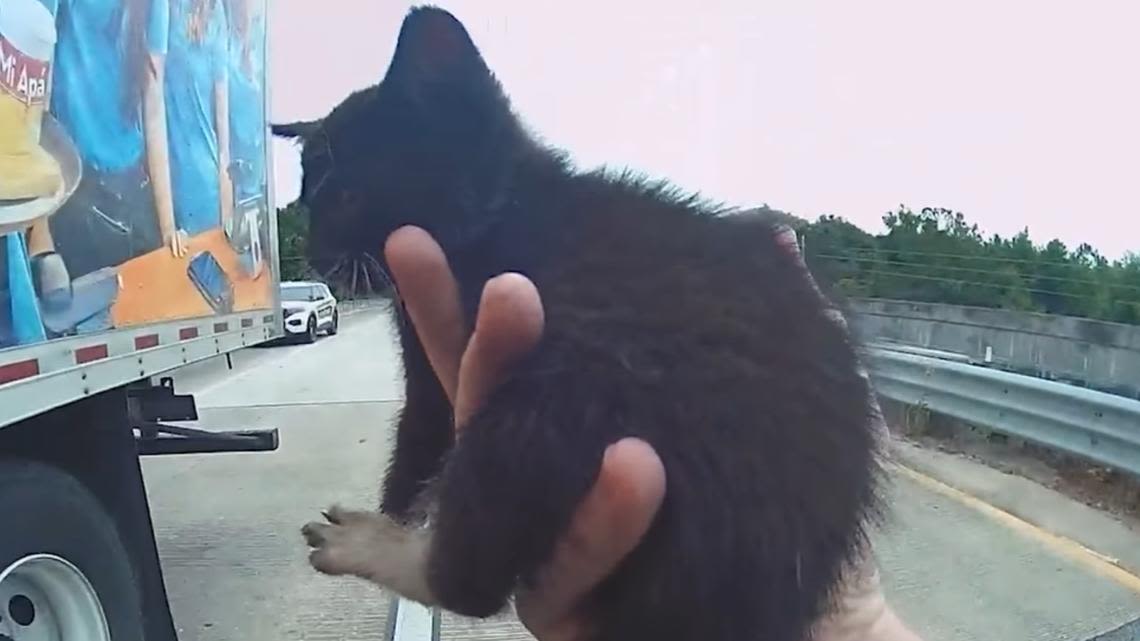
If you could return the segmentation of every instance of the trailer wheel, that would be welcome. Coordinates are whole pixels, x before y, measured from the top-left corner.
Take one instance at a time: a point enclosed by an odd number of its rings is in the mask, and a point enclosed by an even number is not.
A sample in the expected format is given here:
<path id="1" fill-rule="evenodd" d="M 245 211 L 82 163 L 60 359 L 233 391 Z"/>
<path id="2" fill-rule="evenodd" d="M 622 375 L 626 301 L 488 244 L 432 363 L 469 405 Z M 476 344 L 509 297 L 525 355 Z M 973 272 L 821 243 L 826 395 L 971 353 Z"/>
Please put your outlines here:
<path id="1" fill-rule="evenodd" d="M 43 639 L 66 641 L 144 641 L 139 588 L 132 564 L 114 523 L 95 496 L 73 477 L 55 468 L 37 463 L 0 460 L 0 565 L 0 641 L 33 641 Z"/>

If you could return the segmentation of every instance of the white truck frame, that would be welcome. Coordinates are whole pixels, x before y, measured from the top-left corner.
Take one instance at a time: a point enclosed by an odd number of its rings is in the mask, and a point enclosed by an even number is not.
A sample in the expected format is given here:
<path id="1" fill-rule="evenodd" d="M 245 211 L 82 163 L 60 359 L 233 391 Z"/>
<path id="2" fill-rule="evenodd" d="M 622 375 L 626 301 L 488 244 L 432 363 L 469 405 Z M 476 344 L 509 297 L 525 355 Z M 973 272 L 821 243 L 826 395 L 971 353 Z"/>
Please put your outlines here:
<path id="1" fill-rule="evenodd" d="M 276 450 L 277 430 L 226 432 L 196 430 L 162 423 L 198 419 L 193 397 L 174 394 L 171 378 L 155 378 L 179 367 L 280 338 L 284 333 L 279 295 L 280 269 L 270 138 L 267 125 L 266 148 L 269 266 L 272 291 L 271 308 L 139 325 L 0 350 L 0 639 L 22 638 L 12 625 L 37 638 L 59 638 L 68 641 L 177 641 L 178 635 L 170 612 L 139 459 L 142 455 Z M 32 541 L 33 553 L 28 553 L 27 531 L 49 531 L 48 540 Z M 264 95 L 267 115 L 271 89 L 266 81 Z"/>
<path id="2" fill-rule="evenodd" d="M 141 629 L 125 638 L 152 641 L 178 641 L 170 613 L 139 460 L 140 455 L 269 450 L 277 448 L 276 430 L 220 433 L 163 425 L 162 420 L 197 420 L 193 397 L 177 396 L 167 378 L 154 385 L 153 377 L 185 365 L 276 339 L 283 335 L 280 306 L 275 293 L 273 309 L 164 322 L 66 338 L 0 351 L 0 463 L 35 479 L 39 487 L 59 487 L 58 499 L 87 502 L 87 508 L 101 513 L 119 539 L 121 550 L 93 549 L 92 555 L 119 559 L 125 576 L 134 577 L 136 601 Z M 52 623 L 67 632 L 65 639 L 101 639 L 86 627 L 99 617 L 94 615 Z M 7 493 L 27 494 L 28 486 L 8 481 L 11 476 L 0 473 L 0 500 Z M 0 529 L 19 526 L 22 519 L 36 516 L 16 513 L 0 516 Z M 75 581 L 55 598 L 70 600 L 83 592 L 82 581 Z M 270 215 L 271 256 L 277 257 L 275 216 Z M 45 571 L 53 572 L 50 559 L 61 555 L 45 546 Z M 100 610 L 112 607 L 97 591 L 92 591 Z M 279 281 L 279 265 L 274 261 L 271 267 L 274 286 Z M 63 562 L 77 569 L 83 564 L 62 556 Z M 89 537 L 90 546 L 106 543 L 98 537 Z M 0 557 L 4 556 L 4 537 L 0 534 Z M 50 503 L 53 496 L 36 498 Z M 274 211 L 271 188 L 270 211 Z"/>

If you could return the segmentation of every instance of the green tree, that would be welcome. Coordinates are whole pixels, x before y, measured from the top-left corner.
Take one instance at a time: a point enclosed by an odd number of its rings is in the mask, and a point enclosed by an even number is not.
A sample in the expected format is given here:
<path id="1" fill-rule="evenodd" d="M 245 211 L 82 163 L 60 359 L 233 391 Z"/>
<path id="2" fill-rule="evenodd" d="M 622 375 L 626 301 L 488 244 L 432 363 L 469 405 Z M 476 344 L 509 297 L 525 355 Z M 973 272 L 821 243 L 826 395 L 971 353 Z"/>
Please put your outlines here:
<path id="1" fill-rule="evenodd" d="M 279 248 L 282 280 L 301 280 L 309 277 L 311 273 L 306 256 L 308 232 L 308 213 L 305 207 L 298 200 L 277 211 Z"/>
<path id="2" fill-rule="evenodd" d="M 844 219 L 829 215 L 823 215 L 814 224 L 806 225 L 800 230 L 809 267 L 815 272 L 824 272 L 827 280 L 834 283 L 846 296 L 873 296 L 871 285 L 875 279 L 870 272 L 876 267 L 875 260 L 876 246 L 874 237 Z"/>
<path id="3" fill-rule="evenodd" d="M 801 231 L 806 240 L 808 262 L 817 275 L 832 282 L 849 295 L 992 307 L 1070 315 L 1140 324 L 1140 255 L 1132 254 L 1112 263 L 1087 242 L 1072 249 L 1057 239 L 1036 247 L 1025 229 L 1009 239 L 996 234 L 985 239 L 963 213 L 944 208 L 927 207 L 916 212 L 904 205 L 884 215 L 885 234 L 869 235 L 841 218 L 825 215 Z"/>

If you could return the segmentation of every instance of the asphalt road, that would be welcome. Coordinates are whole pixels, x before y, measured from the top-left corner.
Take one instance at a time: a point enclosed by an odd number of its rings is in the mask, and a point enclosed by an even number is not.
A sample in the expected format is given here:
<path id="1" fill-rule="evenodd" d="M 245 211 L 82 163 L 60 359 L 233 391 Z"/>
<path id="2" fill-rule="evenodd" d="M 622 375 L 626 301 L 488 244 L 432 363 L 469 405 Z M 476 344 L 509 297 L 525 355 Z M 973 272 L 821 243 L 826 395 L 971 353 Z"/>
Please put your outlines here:
<path id="1" fill-rule="evenodd" d="M 184 641 L 253 641 L 381 639 L 388 615 L 388 598 L 381 591 L 359 581 L 325 578 L 307 568 L 299 527 L 331 502 L 375 506 L 400 395 L 399 370 L 390 322 L 383 310 L 373 309 L 343 317 L 341 333 L 312 345 L 249 349 L 234 355 L 232 371 L 220 358 L 175 373 L 178 390 L 197 394 L 203 426 L 213 429 L 280 428 L 282 445 L 277 452 L 151 458 L 143 462 L 175 620 Z M 892 521 L 877 535 L 876 549 L 890 602 L 927 641 L 1016 640 L 1084 641 L 1139 618 L 1140 610 L 1140 534 L 1122 523 L 1022 480 L 1009 478 L 976 464 L 906 447 L 899 460 L 910 466 L 893 474 Z M 488 623 L 446 617 L 442 636 L 446 639 L 530 639 L 509 615 Z M 1140 632 L 1122 632 L 1111 639 L 1140 639 Z"/>

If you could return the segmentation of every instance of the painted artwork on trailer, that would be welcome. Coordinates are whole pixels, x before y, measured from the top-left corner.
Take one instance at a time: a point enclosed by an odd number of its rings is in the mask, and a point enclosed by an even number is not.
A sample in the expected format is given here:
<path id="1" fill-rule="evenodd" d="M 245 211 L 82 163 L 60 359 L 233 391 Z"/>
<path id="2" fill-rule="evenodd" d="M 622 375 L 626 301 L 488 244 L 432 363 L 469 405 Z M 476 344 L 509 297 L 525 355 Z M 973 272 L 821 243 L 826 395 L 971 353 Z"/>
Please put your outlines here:
<path id="1" fill-rule="evenodd" d="M 64 337 L 154 322 L 273 307 L 273 289 L 266 140 L 266 0 L 4 0 L 0 18 L 0 349 Z"/>

